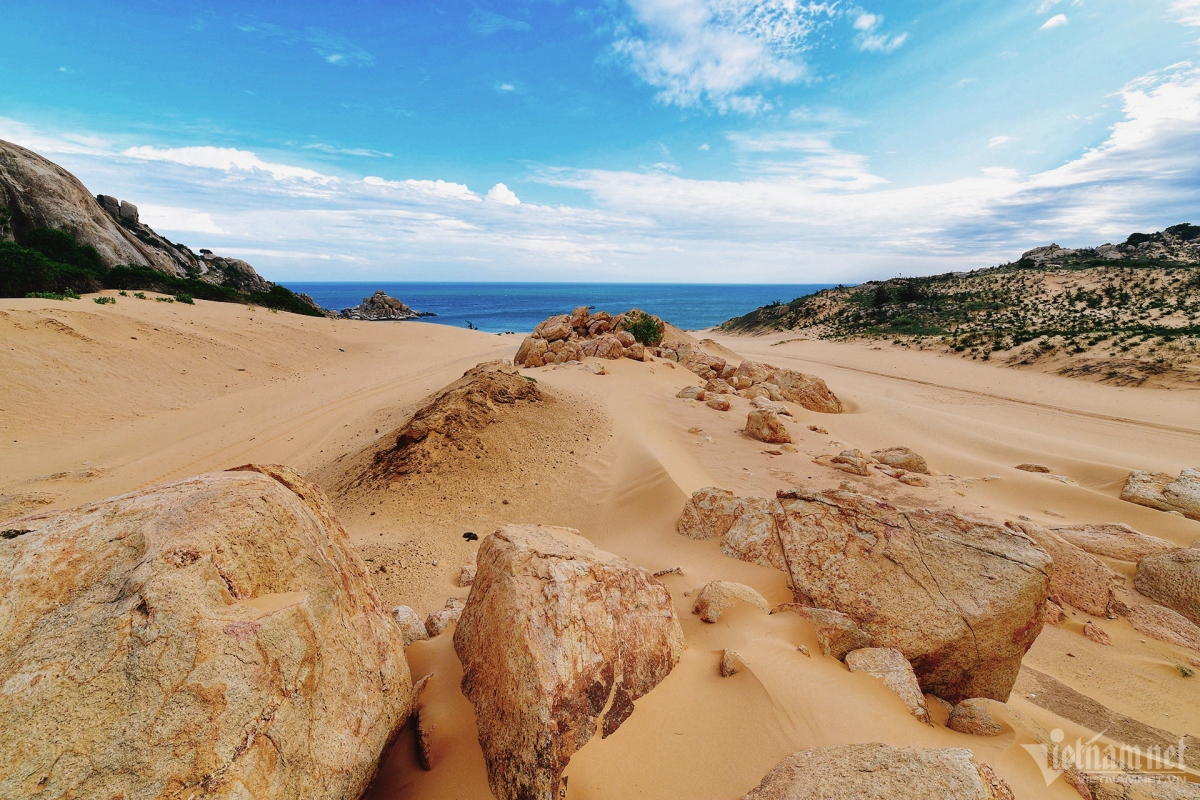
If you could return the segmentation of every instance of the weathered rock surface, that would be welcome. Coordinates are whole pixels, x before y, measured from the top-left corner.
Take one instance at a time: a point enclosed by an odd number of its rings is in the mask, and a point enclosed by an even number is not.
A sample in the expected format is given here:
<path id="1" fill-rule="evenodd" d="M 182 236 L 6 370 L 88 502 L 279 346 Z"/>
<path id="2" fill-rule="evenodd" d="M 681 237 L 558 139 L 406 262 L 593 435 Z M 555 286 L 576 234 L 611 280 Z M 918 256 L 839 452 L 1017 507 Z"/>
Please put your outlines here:
<path id="1" fill-rule="evenodd" d="M 844 659 L 847 668 L 852 672 L 865 672 L 883 681 L 884 685 L 901 699 L 914 717 L 927 724 L 932 725 L 932 717 L 911 665 L 900 651 L 893 648 L 862 648 L 847 653 Z"/>
<path id="2" fill-rule="evenodd" d="M 0 716 L 7 734 L 0 736 L 0 796 L 31 798 L 92 797 L 358 798 L 374 776 L 381 753 L 409 716 L 412 689 L 400 631 L 384 611 L 363 565 L 322 492 L 286 467 L 252 466 L 161 485 L 72 510 L 47 512 L 6 524 L 28 532 L 0 543 Z"/>
<path id="3" fill-rule="evenodd" d="M 1195 623 L 1200 624 L 1200 548 L 1174 550 L 1146 557 L 1138 563 L 1134 586 L 1138 592 L 1180 613 Z"/>
<path id="4" fill-rule="evenodd" d="M 794 611 L 812 623 L 819 645 L 824 655 L 843 660 L 851 651 L 872 647 L 872 638 L 859 627 L 855 620 L 843 613 L 829 609 L 812 608 L 797 604 L 788 604 L 787 609 Z"/>
<path id="5" fill-rule="evenodd" d="M 612 734 L 634 710 L 633 703 L 664 679 L 677 663 L 686 644 L 667 589 L 642 568 L 596 548 L 575 531 L 531 526 L 508 526 L 483 539 L 478 558 L 478 573 L 454 636 L 455 649 L 464 667 L 462 690 L 474 706 L 491 789 L 499 800 L 558 800 L 562 773 L 571 757 L 600 727 L 602 738 Z"/>
<path id="6" fill-rule="evenodd" d="M 1050 468 L 1044 465 L 1033 463 L 1024 463 L 1016 466 L 1015 469 L 1027 472 L 1046 474 L 1051 472 Z"/>
<path id="7" fill-rule="evenodd" d="M 392 616 L 401 632 L 405 648 L 415 641 L 428 639 L 429 635 L 424 624 L 415 610 L 408 606 L 401 605 L 392 609 Z"/>
<path id="8" fill-rule="evenodd" d="M 774 531 L 797 603 L 847 614 L 871 640 L 860 646 L 895 647 L 910 661 L 924 691 L 954 702 L 974 696 L 1006 701 L 1023 656 L 1041 630 L 1050 581 L 1051 560 L 1025 533 L 947 510 L 899 509 L 882 500 L 849 490 L 777 492 L 778 506 L 740 503 L 731 495 L 709 488 L 706 502 L 719 504 L 720 512 L 708 515 L 715 523 L 681 523 L 681 530 L 697 530 L 726 538 L 735 525 L 751 531 L 756 527 L 740 519 L 745 513 L 760 518 L 758 543 Z M 730 546 L 744 560 L 773 563 L 770 542 L 752 547 Z"/>
<path id="9" fill-rule="evenodd" d="M 660 348 L 647 348 L 645 344 L 637 341 L 626 328 L 642 313 L 636 309 L 614 317 L 603 310 L 592 314 L 586 306 L 580 306 L 571 313 L 553 316 L 540 323 L 531 334 L 523 340 L 514 359 L 514 364 L 519 367 L 536 367 L 582 360 L 589 357 L 613 360 L 624 358 L 642 361 Z M 663 328 L 664 340 L 696 342 L 692 338 L 657 317 L 653 317 Z"/>
<path id="10" fill-rule="evenodd" d="M 399 321 L 436 315 L 427 312 L 421 313 L 415 311 L 399 300 L 386 294 L 383 290 L 376 290 L 372 296 L 366 298 L 357 306 L 340 310 L 339 316 L 346 319 L 365 321 Z"/>
<path id="11" fill-rule="evenodd" d="M 477 573 L 477 552 L 471 552 L 460 568 L 459 582 L 459 586 L 467 587 L 473 584 Z"/>
<path id="12" fill-rule="evenodd" d="M 953 708 L 947 721 L 947 727 L 957 732 L 977 736 L 997 736 L 1004 733 L 1005 727 L 995 719 L 991 706 L 994 701 L 980 698 L 970 698 L 960 702 Z"/>
<path id="13" fill-rule="evenodd" d="M 730 677 L 742 671 L 746 666 L 744 659 L 736 651 L 729 649 L 723 650 L 719 665 L 719 671 L 722 677 Z"/>
<path id="14" fill-rule="evenodd" d="M 1148 556 L 1158 553 L 1176 549 L 1176 546 L 1160 538 L 1143 534 L 1122 523 L 1110 523 L 1106 524 L 1081 524 L 1051 527 L 1050 530 L 1075 546 L 1091 554 L 1135 563 Z"/>
<path id="15" fill-rule="evenodd" d="M 1179 613 L 1157 605 L 1145 604 L 1133 608 L 1128 615 L 1129 622 L 1135 629 L 1156 639 L 1200 652 L 1200 627 Z"/>
<path id="16" fill-rule="evenodd" d="M 692 400 L 703 401 L 706 393 L 704 388 L 697 386 L 689 386 L 679 391 L 676 396 L 682 399 L 688 399 Z"/>
<path id="17" fill-rule="evenodd" d="M 1082 611 L 1099 616 L 1116 617 L 1123 608 L 1114 591 L 1123 584 L 1123 580 L 1098 558 L 1080 549 L 1053 532 L 1029 522 L 1009 522 L 1010 526 L 1030 537 L 1036 545 L 1050 556 L 1053 562 L 1049 590 L 1051 595 Z"/>
<path id="18" fill-rule="evenodd" d="M 723 534 L 721 549 L 725 555 L 745 561 L 775 568 L 787 573 L 787 564 L 779 541 L 777 514 L 782 514 L 782 508 L 777 501 L 764 498 L 751 497 L 741 499 L 735 507 L 734 521 Z"/>
<path id="19" fill-rule="evenodd" d="M 1083 631 L 1083 635 L 1090 640 L 1099 644 L 1111 646 L 1112 644 L 1111 638 L 1107 632 L 1098 625 L 1091 621 L 1084 623 Z"/>
<path id="20" fill-rule="evenodd" d="M 1124 485 L 1120 496 L 1123 500 L 1163 511 L 1175 511 L 1193 520 L 1200 520 L 1200 469 L 1184 469 L 1178 478 L 1173 479 L 1168 474 L 1139 471 L 1131 472 Z"/>
<path id="21" fill-rule="evenodd" d="M 792 439 L 785 425 L 776 411 L 763 409 L 753 409 L 748 415 L 745 431 L 749 436 L 760 441 L 771 443 L 791 443 Z"/>
<path id="22" fill-rule="evenodd" d="M 875 460 L 890 467 L 907 471 L 928 475 L 929 471 L 928 465 L 924 458 L 907 447 L 899 446 L 874 451 L 870 454 Z"/>
<path id="23" fill-rule="evenodd" d="M 877 743 L 831 746 L 794 753 L 771 770 L 757 787 L 745 796 L 742 800 L 1012 800 L 1012 790 L 987 766 L 977 762 L 969 749 L 938 749 L 904 748 Z"/>
<path id="24" fill-rule="evenodd" d="M 731 407 L 731 403 L 725 395 L 716 394 L 714 395 L 706 395 L 706 405 L 709 407 L 719 411 L 729 411 Z"/>
<path id="25" fill-rule="evenodd" d="M 757 386 L 770 386 L 767 391 L 770 400 L 795 402 L 807 410 L 824 413 L 840 413 L 844 410 L 841 402 L 821 378 L 787 369 L 783 369 L 761 362 L 743 361 L 732 376 L 744 380 L 739 382 L 739 393 L 746 392 Z"/>
<path id="26" fill-rule="evenodd" d="M 33 230 L 47 228 L 68 232 L 80 243 L 95 248 L 106 268 L 128 264 L 149 267 L 169 275 L 181 277 L 192 275 L 214 284 L 229 286 L 240 291 L 269 291 L 272 285 L 260 276 L 244 261 L 194 253 L 186 246 L 170 242 L 139 221 L 136 205 L 107 196 L 93 196 L 74 175 L 38 154 L 9 142 L 0 141 L 0 208 L 7 208 L 8 223 L 0 233 L 0 242 L 8 238 L 22 245 Z"/>
<path id="27" fill-rule="evenodd" d="M 741 514 L 743 500 L 735 496 L 731 491 L 715 487 L 705 487 L 695 492 L 685 504 L 681 517 L 677 524 L 677 530 L 681 535 L 700 540 L 723 537 Z"/>
<path id="28" fill-rule="evenodd" d="M 870 474 L 871 459 L 857 449 L 844 450 L 837 456 L 830 457 L 826 456 L 818 457 L 814 462 L 860 476 L 866 476 Z"/>
<path id="29" fill-rule="evenodd" d="M 453 597 L 448 599 L 443 609 L 433 612 L 426 618 L 425 627 L 429 637 L 436 637 L 445 631 L 450 625 L 459 621 L 464 609 L 464 604 L 462 600 Z"/>
<path id="30" fill-rule="evenodd" d="M 738 602 L 744 602 L 758 607 L 764 612 L 769 613 L 769 605 L 763 596 L 751 587 L 735 582 L 716 580 L 705 585 L 698 594 L 693 610 L 704 622 L 712 623 L 717 621 L 725 611 Z"/>

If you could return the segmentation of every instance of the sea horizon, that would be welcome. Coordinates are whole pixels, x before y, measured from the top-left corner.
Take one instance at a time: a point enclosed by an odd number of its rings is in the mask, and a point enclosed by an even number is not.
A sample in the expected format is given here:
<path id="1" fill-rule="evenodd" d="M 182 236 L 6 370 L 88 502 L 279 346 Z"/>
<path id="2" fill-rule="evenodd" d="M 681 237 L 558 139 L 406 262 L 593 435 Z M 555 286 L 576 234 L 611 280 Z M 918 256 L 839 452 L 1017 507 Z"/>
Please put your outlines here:
<path id="1" fill-rule="evenodd" d="M 473 327 L 486 332 L 528 332 L 549 316 L 568 312 L 582 304 L 615 314 L 637 307 L 688 331 L 709 328 L 775 301 L 785 302 L 838 284 L 672 283 L 631 282 L 617 283 L 509 281 L 501 282 L 446 281 L 440 282 L 394 281 L 307 281 L 284 283 L 290 289 L 310 295 L 323 308 L 337 311 L 357 305 L 380 288 L 416 311 L 437 314 L 423 321 L 459 327 Z"/>

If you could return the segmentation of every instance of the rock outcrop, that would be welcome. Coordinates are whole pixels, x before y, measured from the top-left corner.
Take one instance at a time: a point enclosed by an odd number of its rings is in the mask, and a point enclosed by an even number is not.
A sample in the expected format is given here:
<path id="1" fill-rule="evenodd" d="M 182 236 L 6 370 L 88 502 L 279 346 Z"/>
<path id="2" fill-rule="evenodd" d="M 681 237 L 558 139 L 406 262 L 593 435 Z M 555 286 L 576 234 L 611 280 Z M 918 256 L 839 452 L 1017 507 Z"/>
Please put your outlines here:
<path id="1" fill-rule="evenodd" d="M 740 583 L 718 580 L 714 580 L 705 585 L 698 594 L 693 610 L 704 622 L 713 623 L 720 619 L 722 614 L 736 603 L 741 602 L 756 606 L 765 613 L 769 612 L 769 605 L 763 596 L 752 588 Z"/>
<path id="2" fill-rule="evenodd" d="M 475 708 L 490 787 L 498 800 L 559 800 L 561 776 L 571 757 L 600 727 L 602 738 L 612 734 L 634 710 L 633 702 L 659 684 L 676 665 L 686 644 L 667 589 L 646 570 L 594 547 L 574 530 L 509 525 L 484 539 L 478 552 L 478 572 L 454 636 L 455 649 L 464 667 L 462 690 Z"/>
<path id="3" fill-rule="evenodd" d="M 1109 523 L 1107 524 L 1081 524 L 1050 527 L 1051 531 L 1075 546 L 1094 555 L 1135 563 L 1150 555 L 1176 549 L 1176 546 L 1160 538 L 1143 534 L 1122 523 Z"/>
<path id="4" fill-rule="evenodd" d="M 1184 469 L 1178 478 L 1173 479 L 1169 474 L 1140 471 L 1133 471 L 1128 477 L 1120 495 L 1123 500 L 1167 512 L 1176 512 L 1194 520 L 1200 520 L 1200 469 Z"/>
<path id="5" fill-rule="evenodd" d="M 970 750 L 957 748 L 933 749 L 898 747 L 877 743 L 828 746 L 794 753 L 775 766 L 755 789 L 744 796 L 743 800 L 1013 800 L 1011 789 L 987 766 L 977 762 Z"/>
<path id="6" fill-rule="evenodd" d="M 519 367 L 534 367 L 578 361 L 591 357 L 613 360 L 623 358 L 642 360 L 656 349 L 648 349 L 626 329 L 643 313 L 635 309 L 615 317 L 603 311 L 592 314 L 587 306 L 581 306 L 571 313 L 550 317 L 538 325 L 532 333 L 523 340 L 514 359 L 514 364 Z M 694 340 L 655 317 L 664 332 Z"/>
<path id="7" fill-rule="evenodd" d="M 761 396 L 776 402 L 786 401 L 795 403 L 810 411 L 825 413 L 840 413 L 844 410 L 841 402 L 821 378 L 787 369 L 779 368 L 763 362 L 743 361 L 726 380 L 741 397 L 750 398 Z"/>
<path id="8" fill-rule="evenodd" d="M 376 290 L 372 296 L 364 298 L 358 306 L 340 310 L 339 316 L 346 319 L 365 321 L 400 321 L 437 315 L 427 312 L 416 312 L 401 301 L 388 295 L 382 290 Z"/>
<path id="9" fill-rule="evenodd" d="M 410 714 L 411 684 L 400 632 L 381 605 L 365 569 L 323 493 L 286 467 L 251 466 L 153 487 L 71 510 L 47 512 L 4 524 L 20 534 L 0 541 L 0 686 L 0 715 L 7 733 L 0 737 L 0 796 L 29 798 L 88 797 L 336 798 L 357 799 L 372 781 L 381 754 Z"/>
<path id="10" fill-rule="evenodd" d="M 880 463 L 893 468 L 928 475 L 929 471 L 928 465 L 924 458 L 907 447 L 899 446 L 873 451 L 870 455 Z"/>
<path id="11" fill-rule="evenodd" d="M 1149 556 L 1138 563 L 1134 586 L 1138 592 L 1185 616 L 1200 626 L 1200 548 L 1180 549 Z"/>
<path id="12" fill-rule="evenodd" d="M 1200 653 L 1200 627 L 1179 613 L 1161 606 L 1148 603 L 1132 608 L 1127 618 L 1133 628 L 1155 639 L 1191 649 Z"/>
<path id="13" fill-rule="evenodd" d="M 940 509 L 899 509 L 882 500 L 848 490 L 780 491 L 775 502 L 753 502 L 710 488 L 696 494 L 686 508 L 679 530 L 697 537 L 720 535 L 725 549 L 746 560 L 773 565 L 778 557 L 785 566 L 797 603 L 847 614 L 870 638 L 870 646 L 898 648 L 911 663 L 924 691 L 954 702 L 974 696 L 1006 701 L 1022 658 L 1042 628 L 1044 604 L 1049 594 L 1051 559 L 1025 534 L 987 521 Z M 748 526 L 743 515 L 754 515 L 759 537 L 750 549 L 729 538 L 730 531 Z"/>
<path id="14" fill-rule="evenodd" d="M 843 660 L 851 652 L 873 646 L 871 637 L 863 631 L 853 619 L 847 615 L 830 609 L 812 608 L 797 604 L 788 604 L 787 609 L 793 610 L 812 624 L 821 650 L 824 655 Z"/>
<path id="15" fill-rule="evenodd" d="M 6 233 L 0 233 L 0 242 L 7 237 L 22 245 L 33 230 L 46 228 L 68 232 L 81 244 L 95 248 L 105 266 L 130 265 L 145 266 L 174 277 L 194 277 L 241 291 L 268 292 L 272 286 L 244 261 L 216 256 L 204 251 L 199 256 L 184 245 L 172 243 L 141 222 L 135 204 L 104 195 L 93 196 L 74 175 L 38 154 L 9 142 L 0 141 L 0 211 L 5 209 L 9 220 Z"/>
<path id="16" fill-rule="evenodd" d="M 791 443 L 792 439 L 785 425 L 776 411 L 760 409 L 756 409 L 749 412 L 745 429 L 746 434 L 753 438 L 768 443 Z"/>
<path id="17" fill-rule="evenodd" d="M 1060 604 L 1064 602 L 1090 614 L 1115 618 L 1125 607 L 1116 596 L 1115 590 L 1123 585 L 1123 579 L 1098 558 L 1082 550 L 1051 531 L 1029 522 L 1009 522 L 1009 526 L 1029 536 L 1038 547 L 1049 555 L 1053 562 L 1049 587 L 1050 595 Z"/>
<path id="18" fill-rule="evenodd" d="M 844 660 L 847 667 L 851 672 L 865 672 L 882 681 L 886 687 L 898 696 L 914 717 L 928 725 L 933 724 L 930 712 L 911 665 L 900 651 L 893 648 L 863 648 L 847 653 Z"/>

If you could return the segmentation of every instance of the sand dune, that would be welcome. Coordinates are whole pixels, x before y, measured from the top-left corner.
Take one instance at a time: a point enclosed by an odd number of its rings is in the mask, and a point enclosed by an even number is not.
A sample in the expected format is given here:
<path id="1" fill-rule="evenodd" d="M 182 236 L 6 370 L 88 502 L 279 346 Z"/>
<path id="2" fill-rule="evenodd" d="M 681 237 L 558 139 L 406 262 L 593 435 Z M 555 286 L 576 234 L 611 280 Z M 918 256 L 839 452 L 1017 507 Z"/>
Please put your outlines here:
<path id="1" fill-rule="evenodd" d="M 843 415 L 818 414 L 793 405 L 788 427 L 798 452 L 776 455 L 742 432 L 750 403 L 737 397 L 728 413 L 674 397 L 697 376 L 668 362 L 604 361 L 605 375 L 572 365 L 527 370 L 543 400 L 500 410 L 471 440 L 479 449 L 446 450 L 428 470 L 360 480 L 417 409 L 479 362 L 511 357 L 521 340 L 421 323 L 366 323 L 314 319 L 199 301 L 194 307 L 120 297 L 115 306 L 28 300 L 0 300 L 0 518 L 47 506 L 66 507 L 166 480 L 252 461 L 288 463 L 324 486 L 388 603 L 411 604 L 422 616 L 469 591 L 457 585 L 459 566 L 478 544 L 461 537 L 467 530 L 483 535 L 508 522 L 576 527 L 596 545 L 652 570 L 680 566 L 684 574 L 664 576 L 689 645 L 681 662 L 611 738 L 589 741 L 568 766 L 569 798 L 736 798 L 749 791 L 776 762 L 798 749 L 853 742 L 969 748 L 1011 785 L 1018 798 L 1079 797 L 1062 779 L 1049 786 L 1022 744 L 1036 744 L 1017 717 L 1088 738 L 1097 732 L 1014 692 L 1003 736 L 978 738 L 944 728 L 946 710 L 934 707 L 935 727 L 921 724 L 881 682 L 821 655 L 811 626 L 797 615 L 738 606 L 710 625 L 690 613 L 696 591 L 711 579 L 745 582 L 773 604 L 792 600 L 783 572 L 722 556 L 717 542 L 682 538 L 674 528 L 686 498 L 705 485 L 763 497 L 787 487 L 833 488 L 847 480 L 900 506 L 955 508 L 1001 521 L 1024 516 L 1038 523 L 1120 522 L 1183 547 L 1200 538 L 1200 523 L 1118 500 L 1121 485 L 1131 468 L 1173 472 L 1200 465 L 1200 396 L 1193 392 L 1111 387 L 919 353 L 837 343 L 715 336 L 714 353 L 768 361 L 822 376 L 847 407 Z M 1027 666 L 1135 721 L 1175 735 L 1200 734 L 1200 678 L 1184 678 L 1176 668 L 1200 654 L 1150 639 L 1123 620 L 1096 620 L 1114 639 L 1109 647 L 1083 637 L 1084 613 L 1071 611 L 1063 626 L 1046 628 L 1024 660 Z M 433 675 L 419 703 L 432 729 L 433 770 L 418 767 L 410 728 L 388 754 L 371 798 L 489 798 L 472 708 L 457 688 L 462 671 L 448 633 L 408 648 L 412 676 Z M 908 445 L 930 462 L 930 487 L 907 486 L 880 473 L 856 477 L 812 462 L 818 455 Z M 728 679 L 716 668 L 723 648 L 737 649 L 749 667 Z M 1045 464 L 1049 475 L 1015 470 L 1024 462 Z M 1132 565 L 1108 562 L 1127 575 Z"/>

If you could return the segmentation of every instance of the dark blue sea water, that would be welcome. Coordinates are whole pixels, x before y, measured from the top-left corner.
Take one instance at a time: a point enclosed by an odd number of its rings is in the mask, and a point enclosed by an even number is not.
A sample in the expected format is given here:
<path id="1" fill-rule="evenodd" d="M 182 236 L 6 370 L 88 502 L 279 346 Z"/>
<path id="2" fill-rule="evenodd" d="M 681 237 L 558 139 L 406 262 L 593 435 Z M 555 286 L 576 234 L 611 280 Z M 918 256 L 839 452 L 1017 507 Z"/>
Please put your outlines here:
<path id="1" fill-rule="evenodd" d="M 712 326 L 776 300 L 785 302 L 831 285 L 827 284 L 734 284 L 492 283 L 332 283 L 286 282 L 292 291 L 308 293 L 321 307 L 337 310 L 356 305 L 379 288 L 418 311 L 436 313 L 425 321 L 464 327 L 468 322 L 487 332 L 528 332 L 548 316 L 570 312 L 575 306 L 586 305 L 615 314 L 637 307 L 687 330 Z"/>

